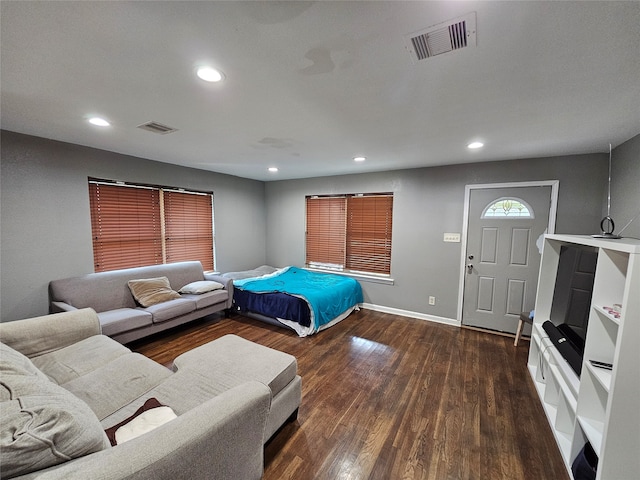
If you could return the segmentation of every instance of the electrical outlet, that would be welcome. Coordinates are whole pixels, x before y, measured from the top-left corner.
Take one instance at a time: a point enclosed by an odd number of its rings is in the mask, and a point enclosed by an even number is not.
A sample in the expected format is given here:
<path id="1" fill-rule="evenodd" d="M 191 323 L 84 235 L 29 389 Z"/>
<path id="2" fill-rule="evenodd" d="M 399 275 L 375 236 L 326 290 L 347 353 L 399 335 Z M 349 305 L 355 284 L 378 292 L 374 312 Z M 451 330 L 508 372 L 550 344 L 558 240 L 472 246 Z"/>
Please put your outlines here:
<path id="1" fill-rule="evenodd" d="M 434 305 L 436 304 L 436 300 L 435 296 L 429 296 L 428 301 L 429 305 Z"/>
<path id="2" fill-rule="evenodd" d="M 443 240 L 445 242 L 450 242 L 457 243 L 461 242 L 460 233 L 444 233 Z"/>

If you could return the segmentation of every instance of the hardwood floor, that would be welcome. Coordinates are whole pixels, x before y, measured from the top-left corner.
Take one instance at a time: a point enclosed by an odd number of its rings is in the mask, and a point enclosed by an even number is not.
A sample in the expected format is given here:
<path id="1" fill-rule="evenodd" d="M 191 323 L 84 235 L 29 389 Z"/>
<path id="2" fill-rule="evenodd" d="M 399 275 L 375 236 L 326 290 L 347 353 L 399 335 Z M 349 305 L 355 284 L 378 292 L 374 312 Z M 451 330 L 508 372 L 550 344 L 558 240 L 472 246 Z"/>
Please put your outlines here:
<path id="1" fill-rule="evenodd" d="M 196 322 L 182 329 L 131 344 L 132 349 L 166 365 L 181 353 L 226 334 L 231 333 L 296 356 L 302 381 L 302 402 L 297 421 L 286 425 L 265 447 L 265 479 L 350 479 L 483 479 L 527 479 L 564 480 L 569 478 L 526 367 L 528 341 L 514 347 L 512 338 L 365 310 L 360 310 L 330 329 L 306 338 L 299 338 L 294 332 L 236 315 L 223 319 Z"/>

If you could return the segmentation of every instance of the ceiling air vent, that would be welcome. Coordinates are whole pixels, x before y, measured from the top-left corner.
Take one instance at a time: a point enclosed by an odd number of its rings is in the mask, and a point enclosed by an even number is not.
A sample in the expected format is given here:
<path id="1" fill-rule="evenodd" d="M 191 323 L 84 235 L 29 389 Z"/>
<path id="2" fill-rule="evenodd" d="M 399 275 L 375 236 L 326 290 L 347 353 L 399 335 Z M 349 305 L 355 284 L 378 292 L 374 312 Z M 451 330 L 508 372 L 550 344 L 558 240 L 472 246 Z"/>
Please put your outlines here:
<path id="1" fill-rule="evenodd" d="M 414 61 L 424 60 L 431 57 L 467 47 L 476 45 L 476 13 L 472 12 L 463 16 L 428 28 L 405 36 L 406 47 Z"/>
<path id="2" fill-rule="evenodd" d="M 178 130 L 163 124 L 153 121 L 136 126 L 138 128 L 162 135 L 172 133 Z"/>

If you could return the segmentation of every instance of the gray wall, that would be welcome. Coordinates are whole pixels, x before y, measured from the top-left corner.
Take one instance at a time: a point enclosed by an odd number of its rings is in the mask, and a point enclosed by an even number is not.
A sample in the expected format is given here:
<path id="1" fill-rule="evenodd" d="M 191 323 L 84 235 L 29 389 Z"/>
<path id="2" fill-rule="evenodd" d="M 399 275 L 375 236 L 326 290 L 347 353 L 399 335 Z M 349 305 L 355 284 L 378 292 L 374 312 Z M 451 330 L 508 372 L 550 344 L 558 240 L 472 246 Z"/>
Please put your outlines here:
<path id="1" fill-rule="evenodd" d="M 392 266 L 393 286 L 364 282 L 365 302 L 431 316 L 456 318 L 461 244 L 442 242 L 443 232 L 461 232 L 465 184 L 471 184 L 556 179 L 560 181 L 557 233 L 597 233 L 606 199 L 607 154 L 599 154 L 462 165 L 266 183 L 176 166 L 60 142 L 3 131 L 1 135 L 2 148 L 0 196 L 0 314 L 3 321 L 45 314 L 47 310 L 47 285 L 49 280 L 93 271 L 87 180 L 89 176 L 215 191 L 217 269 L 224 271 L 251 268 L 264 263 L 276 265 L 302 265 L 304 261 L 304 196 L 311 194 L 346 193 L 391 191 L 395 192 Z M 613 151 L 612 214 L 619 229 L 640 210 L 640 136 L 636 136 Z M 639 218 L 624 232 L 625 236 L 640 236 Z M 437 296 L 437 304 L 429 307 L 427 300 L 428 295 Z"/>
<path id="2" fill-rule="evenodd" d="M 396 171 L 380 173 L 317 178 L 266 183 L 267 224 L 267 263 L 279 266 L 304 264 L 305 195 L 347 193 L 394 192 L 393 241 L 391 275 L 395 280 L 394 286 L 362 281 L 365 302 L 433 317 L 455 319 L 457 314 L 461 243 L 443 243 L 443 232 L 462 232 L 465 185 L 472 184 L 529 181 L 536 180 L 560 180 L 556 233 L 581 234 L 597 233 L 602 211 L 602 200 L 605 196 L 608 154 L 594 154 L 573 156 L 460 165 Z M 435 306 L 428 306 L 428 295 L 438 298 Z"/>
<path id="3" fill-rule="evenodd" d="M 85 147 L 2 131 L 0 218 L 1 239 L 0 246 L 0 314 L 3 321 L 45 314 L 49 311 L 47 287 L 49 280 L 93 272 L 93 262 L 87 178 L 92 177 L 214 191 L 215 234 L 217 268 L 226 271 L 250 268 L 265 262 L 265 232 L 264 183 L 246 179 L 177 166 Z"/>
<path id="4" fill-rule="evenodd" d="M 636 218 L 640 213 L 640 133 L 612 151 L 611 211 L 611 216 L 615 220 L 616 228 L 615 233 L 619 232 L 630 220 L 635 219 L 622 233 L 622 237 L 629 237 L 640 238 L 640 218 Z M 606 200 L 603 211 L 606 212 Z"/>

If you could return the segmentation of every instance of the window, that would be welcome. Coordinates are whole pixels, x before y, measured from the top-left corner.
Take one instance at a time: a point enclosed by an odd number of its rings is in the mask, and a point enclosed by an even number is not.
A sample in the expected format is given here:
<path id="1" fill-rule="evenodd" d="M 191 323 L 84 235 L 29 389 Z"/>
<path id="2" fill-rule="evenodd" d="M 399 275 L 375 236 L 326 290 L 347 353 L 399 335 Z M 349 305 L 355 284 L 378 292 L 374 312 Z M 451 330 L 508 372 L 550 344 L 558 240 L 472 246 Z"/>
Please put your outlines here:
<path id="1" fill-rule="evenodd" d="M 483 211 L 481 218 L 530 218 L 534 218 L 533 211 L 529 205 L 523 199 L 503 197 L 490 203 Z"/>
<path id="2" fill-rule="evenodd" d="M 345 260 L 346 224 L 346 206 L 345 197 L 313 197 L 307 199 L 306 205 L 307 209 L 306 252 L 306 263 L 321 265 L 332 268 L 343 268 Z"/>
<path id="3" fill-rule="evenodd" d="M 163 190 L 164 202 L 166 263 L 191 260 L 200 260 L 205 271 L 213 269 L 213 237 L 212 194 L 200 194 Z"/>
<path id="4" fill-rule="evenodd" d="M 368 195 L 314 196 L 306 198 L 306 265 L 332 269 L 384 274 L 390 274 L 392 218 L 393 194 L 369 194 Z"/>
<path id="5" fill-rule="evenodd" d="M 213 211 L 212 194 L 208 192 L 190 192 L 163 187 L 108 183 L 90 178 L 89 190 L 94 258 L 94 268 L 96 272 L 189 260 L 200 260 L 205 271 L 214 269 L 213 251 Z"/>

